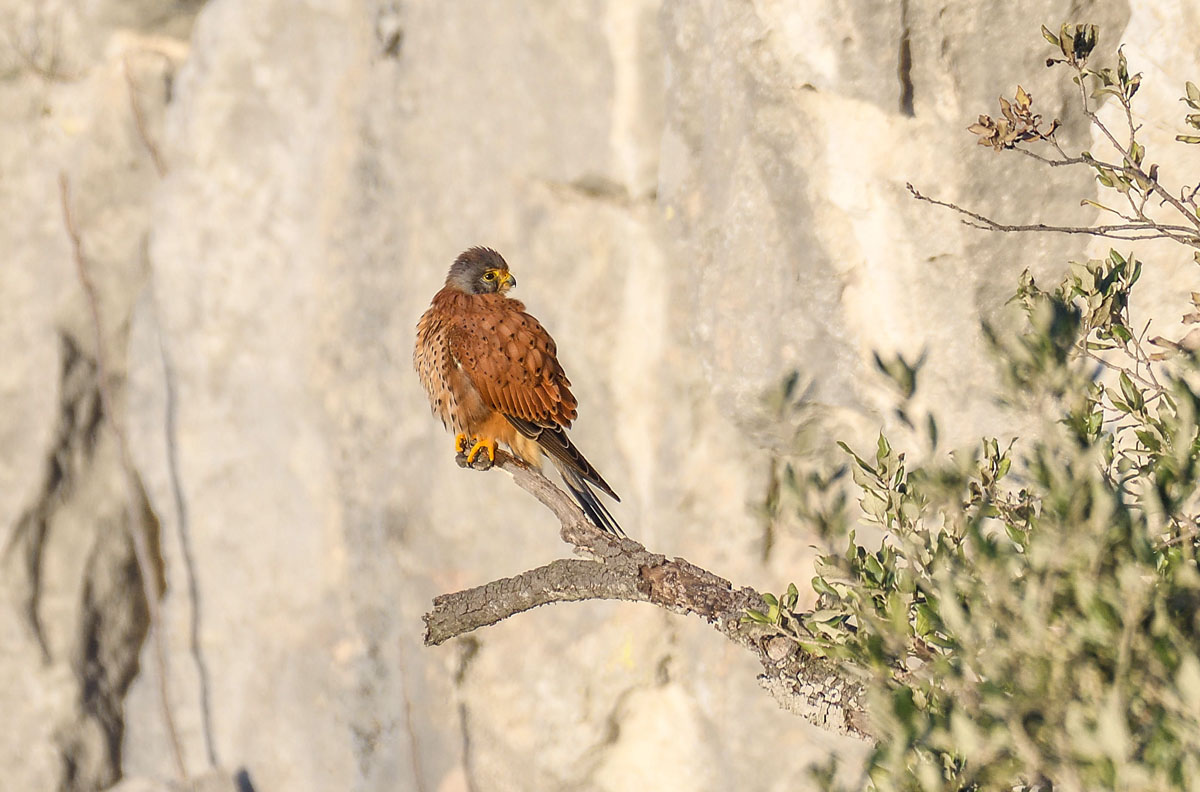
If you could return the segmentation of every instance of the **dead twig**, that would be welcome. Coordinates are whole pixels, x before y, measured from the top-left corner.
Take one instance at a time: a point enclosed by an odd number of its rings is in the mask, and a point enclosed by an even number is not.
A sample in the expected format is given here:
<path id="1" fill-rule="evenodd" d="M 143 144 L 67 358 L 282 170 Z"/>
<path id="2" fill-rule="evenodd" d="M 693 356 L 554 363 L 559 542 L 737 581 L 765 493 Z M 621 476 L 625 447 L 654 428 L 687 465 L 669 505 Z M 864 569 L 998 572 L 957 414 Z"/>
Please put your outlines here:
<path id="1" fill-rule="evenodd" d="M 916 199 L 949 209 L 969 219 L 963 221 L 965 225 L 983 230 L 1006 232 L 1035 232 L 1075 234 L 1112 238 L 1130 241 L 1167 238 L 1200 248 L 1200 237 L 1180 238 L 1179 233 L 1194 234 L 1194 230 L 1181 226 L 1135 222 L 1131 223 L 1090 226 L 1064 226 L 1039 223 L 1031 224 L 1005 224 L 952 203 L 925 196 L 910 183 L 906 183 L 906 188 Z"/>

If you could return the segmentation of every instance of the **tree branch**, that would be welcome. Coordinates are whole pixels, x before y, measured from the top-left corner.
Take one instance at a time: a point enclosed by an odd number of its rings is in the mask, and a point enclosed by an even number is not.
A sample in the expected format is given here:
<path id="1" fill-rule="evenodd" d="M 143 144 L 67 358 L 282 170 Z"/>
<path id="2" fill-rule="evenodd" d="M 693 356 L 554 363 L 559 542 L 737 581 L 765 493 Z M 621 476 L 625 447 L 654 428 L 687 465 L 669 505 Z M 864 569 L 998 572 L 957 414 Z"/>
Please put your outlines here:
<path id="1" fill-rule="evenodd" d="M 954 204 L 927 196 L 920 192 L 909 182 L 905 186 L 916 199 L 952 210 L 967 218 L 963 222 L 970 227 L 986 230 L 1005 232 L 1034 232 L 1076 234 L 1119 239 L 1128 241 L 1169 238 L 1194 247 L 1200 245 L 1195 236 L 1195 232 L 1183 226 L 1143 222 L 1088 226 L 1061 226 L 1038 223 L 1019 225 L 1002 224 L 992 219 Z M 1181 238 L 1180 234 L 1190 234 L 1185 238 Z"/>
<path id="2" fill-rule="evenodd" d="M 560 520 L 562 539 L 590 559 L 561 559 L 519 575 L 458 592 L 435 597 L 432 610 L 425 615 L 425 645 L 434 645 L 546 603 L 589 600 L 619 600 L 650 603 L 674 613 L 698 615 L 729 640 L 753 653 L 764 669 L 758 680 L 783 708 L 823 728 L 864 739 L 870 738 L 862 681 L 834 661 L 805 653 L 794 641 L 763 626 L 741 621 L 748 609 L 767 610 L 761 594 L 748 587 L 735 588 L 730 582 L 684 560 L 653 553 L 634 540 L 615 537 L 592 526 L 574 502 L 538 471 L 502 451 L 497 451 L 495 466 L 510 474 L 517 485 L 532 494 Z"/>
<path id="3" fill-rule="evenodd" d="M 1182 203 L 1158 183 L 1157 179 L 1151 179 L 1148 174 L 1143 172 L 1139 164 L 1132 156 L 1132 152 L 1121 145 L 1107 127 L 1088 105 L 1084 70 L 1081 65 L 1073 64 L 1077 77 L 1076 82 L 1080 91 L 1082 109 L 1093 125 L 1103 133 L 1113 147 L 1122 157 L 1125 164 L 1122 169 L 1131 171 L 1149 186 L 1150 190 L 1159 195 L 1163 202 L 1168 203 L 1196 227 L 1190 231 L 1200 230 L 1200 218 L 1188 211 Z M 1130 124 L 1130 138 L 1131 148 L 1135 134 L 1127 99 L 1120 99 L 1121 103 L 1124 108 Z"/>
<path id="4" fill-rule="evenodd" d="M 638 600 L 638 593 L 630 578 L 615 573 L 599 562 L 579 559 L 559 559 L 549 564 L 511 578 L 501 579 L 469 590 L 435 597 L 433 610 L 426 616 L 426 645 L 438 645 L 451 638 L 478 628 L 492 625 L 508 617 L 547 603 L 597 599 Z"/>

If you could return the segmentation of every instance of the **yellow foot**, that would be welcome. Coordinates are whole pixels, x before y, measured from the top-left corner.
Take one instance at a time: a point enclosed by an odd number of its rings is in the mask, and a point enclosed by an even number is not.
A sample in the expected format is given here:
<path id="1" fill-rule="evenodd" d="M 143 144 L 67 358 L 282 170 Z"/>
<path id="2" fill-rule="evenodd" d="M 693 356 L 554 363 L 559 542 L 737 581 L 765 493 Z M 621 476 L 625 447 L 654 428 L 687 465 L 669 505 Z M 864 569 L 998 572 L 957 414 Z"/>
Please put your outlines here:
<path id="1" fill-rule="evenodd" d="M 466 460 L 469 465 L 474 463 L 476 458 L 480 452 L 486 450 L 489 462 L 494 463 L 495 459 L 496 443 L 496 439 L 478 439 L 467 454 Z"/>
<path id="2" fill-rule="evenodd" d="M 467 449 L 467 439 L 466 434 L 460 433 L 455 436 L 455 448 L 457 454 L 464 454 Z"/>

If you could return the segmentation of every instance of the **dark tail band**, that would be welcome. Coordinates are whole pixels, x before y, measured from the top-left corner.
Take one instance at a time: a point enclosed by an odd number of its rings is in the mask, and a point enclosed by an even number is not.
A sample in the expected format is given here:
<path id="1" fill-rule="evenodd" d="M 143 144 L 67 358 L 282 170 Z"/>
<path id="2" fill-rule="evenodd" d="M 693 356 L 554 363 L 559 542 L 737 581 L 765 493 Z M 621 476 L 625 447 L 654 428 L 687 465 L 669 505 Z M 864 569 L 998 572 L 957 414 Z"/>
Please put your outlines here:
<path id="1" fill-rule="evenodd" d="M 535 440 L 543 451 L 551 458 L 561 474 L 565 484 L 590 521 L 597 527 L 620 537 L 626 535 L 589 485 L 594 485 L 619 503 L 620 499 L 607 483 L 570 440 L 562 426 L 539 424 L 506 415 L 510 423 L 525 436 Z"/>
<path id="2" fill-rule="evenodd" d="M 626 536 L 622 529 L 582 476 L 573 470 L 566 468 L 560 464 L 556 464 L 568 489 L 588 518 L 596 527 L 620 537 Z"/>

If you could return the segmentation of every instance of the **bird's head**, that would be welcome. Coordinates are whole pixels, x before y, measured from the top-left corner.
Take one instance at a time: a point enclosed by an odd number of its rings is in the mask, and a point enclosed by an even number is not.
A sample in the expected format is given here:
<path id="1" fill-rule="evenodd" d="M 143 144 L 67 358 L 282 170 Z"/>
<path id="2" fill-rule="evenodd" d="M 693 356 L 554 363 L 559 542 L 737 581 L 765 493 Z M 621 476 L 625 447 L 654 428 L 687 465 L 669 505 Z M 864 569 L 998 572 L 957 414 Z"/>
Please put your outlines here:
<path id="1" fill-rule="evenodd" d="M 516 279 L 510 272 L 507 264 L 499 253 L 489 248 L 481 247 L 473 247 L 459 255 L 451 267 L 445 283 L 467 294 L 505 293 L 516 284 Z"/>

